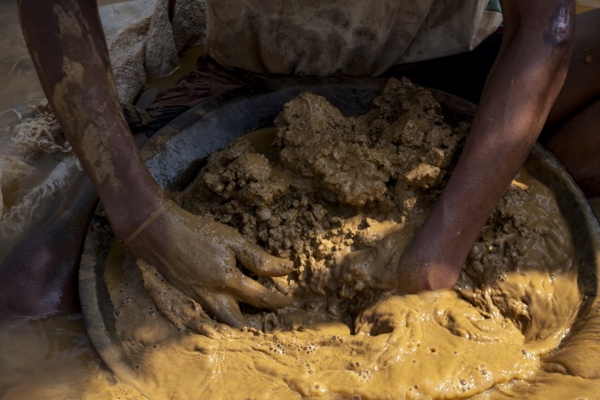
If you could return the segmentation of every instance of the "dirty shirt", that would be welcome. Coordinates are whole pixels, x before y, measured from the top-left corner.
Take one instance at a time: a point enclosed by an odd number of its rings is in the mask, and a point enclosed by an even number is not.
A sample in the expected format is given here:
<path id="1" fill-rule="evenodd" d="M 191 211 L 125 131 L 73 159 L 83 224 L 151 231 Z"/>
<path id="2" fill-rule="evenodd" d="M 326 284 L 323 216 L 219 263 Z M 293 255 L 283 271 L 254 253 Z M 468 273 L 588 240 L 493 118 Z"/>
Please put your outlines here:
<path id="1" fill-rule="evenodd" d="M 379 75 L 394 65 L 422 61 L 470 51 L 499 27 L 503 20 L 497 0 L 299 0 L 207 0 L 207 52 L 222 65 L 230 68 L 235 67 L 262 74 L 326 75 L 345 74 L 368 76 Z"/>

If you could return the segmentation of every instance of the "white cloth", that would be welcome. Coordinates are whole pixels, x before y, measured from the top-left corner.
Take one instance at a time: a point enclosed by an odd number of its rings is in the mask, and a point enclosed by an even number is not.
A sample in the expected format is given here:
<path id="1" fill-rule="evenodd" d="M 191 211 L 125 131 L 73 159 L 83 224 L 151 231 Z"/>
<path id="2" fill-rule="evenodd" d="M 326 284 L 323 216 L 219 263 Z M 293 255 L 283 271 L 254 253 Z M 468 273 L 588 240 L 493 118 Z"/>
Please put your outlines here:
<path id="1" fill-rule="evenodd" d="M 144 87 L 148 77 L 160 77 L 168 74 L 180 66 L 178 54 L 186 46 L 205 40 L 205 0 L 177 0 L 172 20 L 169 20 L 168 9 L 168 0 L 134 0 L 100 7 L 100 15 L 105 33 L 119 97 L 123 103 L 131 103 Z"/>

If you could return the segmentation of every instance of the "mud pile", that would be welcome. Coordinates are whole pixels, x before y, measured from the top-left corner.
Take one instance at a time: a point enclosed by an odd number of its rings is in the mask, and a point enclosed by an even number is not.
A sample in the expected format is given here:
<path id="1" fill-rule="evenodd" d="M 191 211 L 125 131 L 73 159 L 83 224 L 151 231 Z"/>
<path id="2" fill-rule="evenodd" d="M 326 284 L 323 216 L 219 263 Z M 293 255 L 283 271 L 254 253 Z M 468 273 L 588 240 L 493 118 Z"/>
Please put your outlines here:
<path id="1" fill-rule="evenodd" d="M 115 324 L 132 360 L 139 361 L 137 378 L 159 396 L 189 398 L 201 393 L 206 397 L 223 398 L 234 393 L 240 397 L 275 398 L 322 396 L 329 398 L 445 398 L 470 397 L 500 383 L 531 378 L 568 332 L 579 303 L 571 236 L 550 191 L 522 170 L 481 232 L 454 290 L 408 295 L 391 295 L 395 266 L 353 266 L 344 261 L 350 253 L 370 249 L 388 234 L 401 232 L 407 244 L 441 193 L 470 126 L 464 122 L 450 126 L 442 116 L 441 108 L 428 91 L 392 78 L 367 115 L 347 118 L 321 97 L 306 93 L 289 102 L 276 120 L 277 129 L 268 140 L 242 139 L 210 157 L 201 174 L 179 199 L 184 209 L 237 228 L 245 237 L 275 255 L 293 260 L 296 268 L 286 279 L 257 278 L 263 284 L 294 295 L 295 305 L 273 313 L 246 307 L 242 311 L 257 330 L 237 331 L 216 323 L 198 305 L 164 281 L 152 267 L 141 265 L 143 283 L 132 259 L 125 257 L 123 278 L 109 286 L 114 304 L 121 304 Z M 178 374 L 159 373 L 164 367 Z"/>
<path id="2" fill-rule="evenodd" d="M 452 127 L 444 121 L 440 106 L 427 90 L 393 78 L 374 102 L 375 107 L 365 116 L 346 118 L 322 97 L 306 92 L 288 103 L 275 122 L 278 130 L 267 152 L 263 143 L 242 138 L 211 157 L 200 175 L 182 197 L 182 206 L 192 212 L 235 227 L 249 240 L 265 248 L 272 254 L 293 260 L 298 269 L 285 281 L 261 280 L 264 285 L 276 284 L 280 290 L 293 293 L 297 301 L 294 308 L 352 325 L 357 315 L 393 287 L 393 266 L 386 266 L 389 270 L 377 270 L 369 267 L 358 269 L 343 261 L 348 253 L 370 249 L 387 234 L 397 231 L 405 231 L 407 242 L 422 223 L 431 205 L 437 201 L 469 129 L 465 122 Z M 570 266 L 569 236 L 566 228 L 545 212 L 527 185 L 514 182 L 483 230 L 481 238 L 473 248 L 459 285 L 463 297 L 480 306 L 489 301 L 522 328 L 531 322 L 524 300 L 505 301 L 484 291 L 484 287 L 498 286 L 509 272 L 556 262 Z M 289 309 L 267 317 L 269 324 L 259 324 L 256 328 L 270 330 L 274 321 L 287 321 L 287 329 L 298 327 L 286 319 Z"/>

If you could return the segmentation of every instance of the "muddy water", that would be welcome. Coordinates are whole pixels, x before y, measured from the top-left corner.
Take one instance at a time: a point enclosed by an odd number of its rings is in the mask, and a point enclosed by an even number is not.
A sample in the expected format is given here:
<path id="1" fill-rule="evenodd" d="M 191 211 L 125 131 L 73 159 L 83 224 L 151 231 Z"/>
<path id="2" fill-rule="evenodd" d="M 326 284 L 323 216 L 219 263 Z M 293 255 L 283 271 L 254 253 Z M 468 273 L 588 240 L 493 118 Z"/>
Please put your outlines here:
<path id="1" fill-rule="evenodd" d="M 38 321 L 27 321 L 0 326 L 0 399 L 62 398 L 77 399 L 84 398 L 89 399 L 142 398 L 130 388 L 116 385 L 90 345 L 80 314 L 75 312 L 63 314 Z M 18 25 L 14 0 L 0 0 L 0 125 L 7 118 L 14 120 L 26 106 L 35 104 L 43 97 L 24 45 Z M 595 382 L 575 377 L 539 372 L 534 382 L 525 384 L 521 381 L 512 381 L 499 385 L 493 390 L 476 397 L 482 399 L 511 397 L 516 398 L 572 398 L 593 399 L 598 397 L 599 389 Z M 596 0 L 582 0 L 578 6 L 578 12 L 600 6 Z M 0 149 L 9 137 L 0 128 Z M 215 360 L 223 356 L 214 348 Z M 268 381 L 261 381 L 256 384 L 264 388 Z M 100 4 L 116 2 L 109 0 L 100 0 Z M 279 392 L 273 392 L 270 397 L 277 398 Z M 15 189 L 12 199 L 20 195 Z M 23 181 L 21 188 L 29 183 Z"/>
<path id="2" fill-rule="evenodd" d="M 78 313 L 65 313 L 46 319 L 12 324 L 8 326 L 3 326 L 0 332 L 0 398 L 5 399 L 120 399 L 136 398 L 131 390 L 115 384 L 111 375 L 92 348 L 83 323 L 83 316 Z"/>

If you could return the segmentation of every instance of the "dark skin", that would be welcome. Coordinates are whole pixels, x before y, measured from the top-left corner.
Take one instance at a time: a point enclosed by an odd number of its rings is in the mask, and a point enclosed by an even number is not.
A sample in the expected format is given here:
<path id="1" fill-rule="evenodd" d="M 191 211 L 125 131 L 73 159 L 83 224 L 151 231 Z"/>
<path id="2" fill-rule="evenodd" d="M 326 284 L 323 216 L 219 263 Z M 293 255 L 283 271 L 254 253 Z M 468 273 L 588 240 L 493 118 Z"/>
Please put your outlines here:
<path id="1" fill-rule="evenodd" d="M 578 16 L 574 47 L 568 75 L 560 95 L 552 109 L 548 120 L 547 129 L 548 137 L 543 140 L 544 145 L 558 157 L 589 199 L 600 197 L 600 135 L 596 132 L 600 123 L 600 43 L 597 38 L 598 25 L 600 24 L 600 8 Z"/>
<path id="2" fill-rule="evenodd" d="M 89 224 L 98 203 L 98 196 L 91 182 L 84 173 L 81 173 L 69 189 L 67 194 L 54 214 L 41 228 L 14 247 L 0 264 L 0 320 L 20 318 L 37 318 L 68 310 L 75 310 L 79 305 L 77 286 L 78 273 Z M 147 142 L 145 134 L 138 134 L 134 136 L 138 148 Z"/>
<path id="3" fill-rule="evenodd" d="M 398 291 L 408 293 L 452 287 L 456 282 L 468 254 L 481 229 L 529 154 L 562 87 L 567 74 L 573 43 L 575 19 L 575 5 L 573 1 L 501 1 L 505 24 L 502 46 L 496 61 L 489 75 L 470 133 L 459 161 L 439 201 L 432 210 L 423 226 L 406 248 L 395 244 L 402 241 L 401 235 L 390 235 L 371 251 L 354 255 L 346 261 L 355 269 L 358 264 L 371 269 L 374 275 L 388 275 Z M 396 270 L 381 269 L 385 265 L 396 265 Z"/>
<path id="4" fill-rule="evenodd" d="M 435 208 L 421 231 L 407 247 L 401 235 L 391 235 L 372 251 L 350 254 L 343 269 L 348 272 L 365 269 L 380 282 L 390 282 L 385 288 L 409 292 L 427 289 L 450 288 L 456 281 L 463 263 L 480 229 L 479 225 L 489 216 L 484 207 L 491 211 L 496 203 L 495 197 L 503 192 L 527 153 L 520 151 L 529 148 L 539 133 L 539 127 L 511 131 L 506 139 L 513 138 L 516 144 L 524 143 L 522 149 L 505 140 L 493 146 L 488 164 L 487 155 L 479 145 L 495 139 L 486 135 L 485 122 L 483 110 L 494 102 L 499 103 L 508 120 L 510 129 L 510 110 L 517 119 L 519 114 L 536 116 L 541 123 L 547 118 L 541 143 L 557 156 L 588 198 L 600 198 L 600 138 L 596 128 L 600 123 L 600 43 L 597 39 L 597 27 L 600 22 L 600 9 L 576 16 L 577 29 L 574 36 L 566 79 L 562 85 L 565 49 L 546 46 L 557 41 L 548 41 L 544 28 L 552 25 L 557 12 L 549 14 L 546 26 L 541 19 L 537 30 L 534 23 L 521 16 L 522 24 L 515 24 L 509 6 L 504 3 L 505 27 L 502 49 L 489 78 L 474 126 L 468 141 L 470 152 L 463 154 L 457 169 L 461 174 L 455 172 L 440 202 Z M 549 54 L 548 67 L 535 79 L 527 79 L 516 93 L 504 92 L 502 82 L 511 71 L 523 73 L 520 69 L 532 58 L 536 61 L 543 61 Z M 526 51 L 506 51 L 518 43 L 514 37 L 524 23 L 530 28 L 524 36 Z M 491 197 L 482 197 L 478 191 L 487 190 L 486 186 L 502 189 Z M 557 89 L 563 85 L 549 112 L 547 103 L 553 100 Z M 500 91 L 489 96 L 497 78 Z M 502 170 L 506 172 L 503 187 L 498 179 Z M 506 72 L 503 78 L 493 72 L 501 68 Z M 535 18 L 534 1 L 521 6 L 531 7 Z M 543 3 L 540 13 L 549 8 L 550 3 Z M 387 265 L 395 265 L 397 269 L 382 268 Z M 500 130 L 502 125 L 488 121 Z M 546 94 L 539 91 L 539 87 L 550 91 Z M 447 258 L 445 254 L 454 254 L 455 258 Z M 560 69 L 552 73 L 552 65 Z M 547 102 L 534 103 L 536 98 Z M 478 150 L 482 152 L 477 162 L 477 154 Z M 558 74 L 556 80 L 548 78 Z M 481 183 L 474 181 L 478 175 Z M 559 10 L 563 4 L 557 2 Z M 450 235 L 452 231 L 462 233 Z"/>
<path id="5" fill-rule="evenodd" d="M 0 265 L 0 319 L 11 317 L 33 318 L 53 314 L 59 311 L 72 309 L 78 305 L 77 291 L 72 289 L 77 288 L 77 273 L 89 221 L 92 216 L 98 200 L 95 190 L 84 174 L 80 174 L 54 216 L 26 240 L 16 245 Z"/>
<path id="6" fill-rule="evenodd" d="M 451 287 L 455 282 L 466 257 L 481 228 L 531 150 L 550 113 L 550 121 L 559 124 L 581 108 L 573 99 L 580 99 L 566 91 L 556 101 L 567 74 L 574 41 L 575 1 L 533 0 L 526 2 L 504 0 L 502 4 L 505 21 L 505 31 L 501 51 L 490 75 L 468 140 L 460 160 L 441 198 L 421 230 L 405 249 L 392 234 L 371 251 L 353 254 L 348 258 L 346 267 L 358 266 L 370 269 L 372 274 L 383 277 L 391 289 L 410 292 Z M 100 196 L 116 235 L 124 241 L 153 211 L 163 208 L 168 199 L 144 167 L 121 114 L 95 2 L 68 0 L 21 0 L 19 5 L 24 34 L 46 95 L 63 129 Z M 242 239 L 238 233 L 220 224 L 192 215 L 177 207 L 171 207 L 131 243 L 130 250 L 154 266 L 175 286 L 197 300 L 220 320 L 234 326 L 247 325 L 237 306 L 240 301 L 262 308 L 276 308 L 288 304 L 290 300 L 278 292 L 266 289 L 240 272 L 235 266 L 236 259 L 257 274 L 275 276 L 290 273 L 291 264 L 273 257 Z M 397 268 L 383 268 L 394 264 Z"/>

